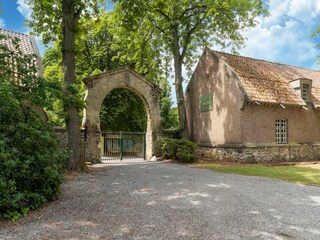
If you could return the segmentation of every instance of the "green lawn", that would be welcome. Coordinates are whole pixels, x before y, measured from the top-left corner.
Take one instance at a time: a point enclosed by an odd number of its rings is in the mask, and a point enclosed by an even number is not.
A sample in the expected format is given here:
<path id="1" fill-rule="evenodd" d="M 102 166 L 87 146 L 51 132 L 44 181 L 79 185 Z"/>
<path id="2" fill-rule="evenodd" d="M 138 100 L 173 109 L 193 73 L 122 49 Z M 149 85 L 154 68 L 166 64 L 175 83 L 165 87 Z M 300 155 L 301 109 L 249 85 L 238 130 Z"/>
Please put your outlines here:
<path id="1" fill-rule="evenodd" d="M 320 185 L 320 164 L 301 165 L 285 166 L 273 166 L 251 165 L 226 165 L 214 163 L 204 163 L 199 164 L 193 164 L 192 167 L 201 168 L 207 169 L 220 172 L 230 173 L 243 175 L 254 176 L 258 176 L 271 178 L 284 180 L 301 184 L 308 185 Z"/>

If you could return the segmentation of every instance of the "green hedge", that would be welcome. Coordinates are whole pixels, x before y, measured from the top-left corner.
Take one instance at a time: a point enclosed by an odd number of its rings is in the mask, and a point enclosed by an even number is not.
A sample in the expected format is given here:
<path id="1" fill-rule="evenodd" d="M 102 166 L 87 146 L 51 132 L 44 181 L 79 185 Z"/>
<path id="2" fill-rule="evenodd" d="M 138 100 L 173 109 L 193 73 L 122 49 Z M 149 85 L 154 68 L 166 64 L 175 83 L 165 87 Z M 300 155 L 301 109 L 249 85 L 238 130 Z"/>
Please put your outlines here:
<path id="1" fill-rule="evenodd" d="M 162 157 L 167 158 L 179 160 L 179 161 L 189 163 L 195 161 L 196 157 L 195 150 L 197 146 L 196 144 L 190 141 L 182 139 L 162 139 L 160 145 Z"/>
<path id="2" fill-rule="evenodd" d="M 13 220 L 17 219 L 21 214 L 24 215 L 31 209 L 35 209 L 45 202 L 50 201 L 56 198 L 60 191 L 60 186 L 64 178 L 66 155 L 59 152 L 58 143 L 51 129 L 46 122 L 44 122 L 36 112 L 21 100 L 17 99 L 15 87 L 6 82 L 0 82 L 0 218 L 7 218 Z"/>

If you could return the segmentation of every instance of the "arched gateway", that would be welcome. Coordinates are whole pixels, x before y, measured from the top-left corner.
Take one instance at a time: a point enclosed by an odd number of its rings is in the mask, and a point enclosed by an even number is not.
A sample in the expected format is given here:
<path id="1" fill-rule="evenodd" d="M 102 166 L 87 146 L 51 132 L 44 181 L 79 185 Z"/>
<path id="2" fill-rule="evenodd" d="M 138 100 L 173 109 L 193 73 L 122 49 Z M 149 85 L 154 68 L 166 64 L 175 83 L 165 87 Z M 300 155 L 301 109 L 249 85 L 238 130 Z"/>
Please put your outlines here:
<path id="1" fill-rule="evenodd" d="M 159 102 L 161 89 L 130 68 L 128 66 L 120 69 L 114 70 L 99 74 L 86 77 L 83 81 L 86 87 L 85 94 L 85 99 L 86 107 L 84 110 L 82 127 L 86 129 L 86 139 L 85 154 L 86 160 L 95 163 L 101 162 L 101 157 L 100 153 L 101 147 L 100 115 L 101 106 L 106 95 L 116 88 L 126 88 L 137 94 L 141 99 L 144 104 L 147 114 L 146 150 L 146 159 L 150 160 L 155 153 L 157 148 L 158 136 L 160 125 L 160 107 Z"/>

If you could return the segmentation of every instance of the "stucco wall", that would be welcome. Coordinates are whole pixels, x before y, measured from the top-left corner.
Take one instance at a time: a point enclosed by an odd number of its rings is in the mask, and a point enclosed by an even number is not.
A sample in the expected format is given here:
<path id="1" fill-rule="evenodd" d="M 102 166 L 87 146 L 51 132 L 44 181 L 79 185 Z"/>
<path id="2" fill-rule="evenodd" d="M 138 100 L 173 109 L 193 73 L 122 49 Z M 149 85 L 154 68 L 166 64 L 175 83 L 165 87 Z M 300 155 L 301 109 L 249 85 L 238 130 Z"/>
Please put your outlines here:
<path id="1" fill-rule="evenodd" d="M 213 54 L 207 51 L 205 51 L 201 58 L 188 86 L 186 94 L 186 105 L 189 129 L 192 140 L 199 144 L 206 145 L 232 143 L 241 143 L 241 136 L 242 132 L 241 127 L 241 108 L 243 104 L 244 98 L 233 71 L 229 68 L 227 66 L 224 61 L 219 59 Z M 201 97 L 212 93 L 213 99 L 213 110 L 208 112 L 200 112 L 200 101 Z"/>
<path id="2" fill-rule="evenodd" d="M 320 111 L 314 110 L 312 106 L 308 106 L 308 110 L 306 110 L 301 107 L 286 107 L 285 109 L 280 106 L 274 106 L 252 105 L 250 104 L 245 107 L 242 112 L 242 127 L 243 143 L 276 143 L 276 132 L 275 123 L 276 119 L 288 119 L 288 143 L 305 143 L 320 142 Z"/>

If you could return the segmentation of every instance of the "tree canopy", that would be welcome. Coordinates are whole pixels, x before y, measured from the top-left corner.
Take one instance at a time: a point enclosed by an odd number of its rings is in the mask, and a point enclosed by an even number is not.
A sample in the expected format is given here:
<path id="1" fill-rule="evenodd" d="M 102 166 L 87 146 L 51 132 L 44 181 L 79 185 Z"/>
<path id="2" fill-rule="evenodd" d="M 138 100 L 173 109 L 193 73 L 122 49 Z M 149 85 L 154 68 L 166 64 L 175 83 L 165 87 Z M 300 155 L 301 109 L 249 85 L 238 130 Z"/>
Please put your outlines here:
<path id="1" fill-rule="evenodd" d="M 79 21 L 81 17 L 90 16 L 92 17 L 97 10 L 100 0 L 63 0 L 59 1 L 51 0 L 26 0 L 26 4 L 28 4 L 32 10 L 31 17 L 32 20 L 28 21 L 28 24 L 36 35 L 41 35 L 45 43 L 48 43 L 54 40 L 61 40 L 60 44 L 60 48 L 62 59 L 64 85 L 63 96 L 63 106 L 65 114 L 65 118 L 68 140 L 68 146 L 70 153 L 68 163 L 68 170 L 74 170 L 83 169 L 85 166 L 85 161 L 81 157 L 80 124 L 80 120 L 78 111 L 81 105 L 79 105 L 78 89 L 76 83 L 76 61 L 75 57 L 76 45 L 76 40 L 79 30 Z"/>
<path id="2" fill-rule="evenodd" d="M 79 28 L 76 51 L 76 72 L 77 80 L 80 84 L 83 78 L 89 75 L 98 73 L 114 69 L 125 66 L 130 66 L 150 80 L 158 84 L 163 90 L 161 96 L 161 123 L 163 128 L 171 128 L 176 126 L 175 115 L 173 110 L 171 110 L 172 102 L 170 95 L 170 87 L 166 78 L 163 74 L 164 69 L 159 65 L 160 57 L 157 52 L 150 51 L 147 53 L 141 54 L 146 50 L 136 45 L 128 45 L 127 38 L 123 42 L 122 33 L 115 24 L 113 13 L 108 13 L 101 10 L 94 18 L 79 22 Z M 144 131 L 146 122 L 146 118 L 145 114 L 141 114 L 143 106 L 137 101 L 134 93 L 118 90 L 110 93 L 107 97 L 102 106 L 101 125 L 101 129 L 107 130 L 138 131 Z M 47 48 L 44 57 L 44 64 L 45 68 L 44 75 L 47 80 L 51 82 L 63 82 L 62 78 L 61 55 L 59 48 L 59 41 L 56 41 L 51 47 Z M 61 117 L 63 117 L 61 99 L 56 99 L 54 106 L 54 111 L 49 111 L 49 117 L 57 124 L 62 124 Z M 115 117 L 120 115 L 122 119 L 131 115 L 133 119 L 129 120 L 131 123 L 123 126 L 123 122 Z M 144 47 L 150 48 L 150 43 L 146 42 Z M 118 110 L 115 106 L 119 106 Z"/>
<path id="3" fill-rule="evenodd" d="M 102 105 L 100 115 L 100 127 L 102 131 L 115 131 L 138 132 L 145 132 L 147 128 L 147 115 L 146 110 L 142 101 L 139 96 L 129 90 L 125 89 L 115 89 L 107 95 Z"/>
<path id="4" fill-rule="evenodd" d="M 147 41 L 151 42 L 151 45 L 155 51 L 160 51 L 162 56 L 173 59 L 175 78 L 175 87 L 179 116 L 180 128 L 184 130 L 184 136 L 188 137 L 186 118 L 185 102 L 183 88 L 183 82 L 182 71 L 184 65 L 189 71 L 195 60 L 194 56 L 199 52 L 200 48 L 210 44 L 217 44 L 223 47 L 231 46 L 235 48 L 241 47 L 244 43 L 243 30 L 256 25 L 256 17 L 266 13 L 263 0 L 204 0 L 200 1 L 192 0 L 152 0 L 148 1 L 140 0 L 122 0 L 116 2 L 115 13 L 117 17 L 118 24 L 127 30 L 127 37 L 136 44 L 141 44 Z"/>

